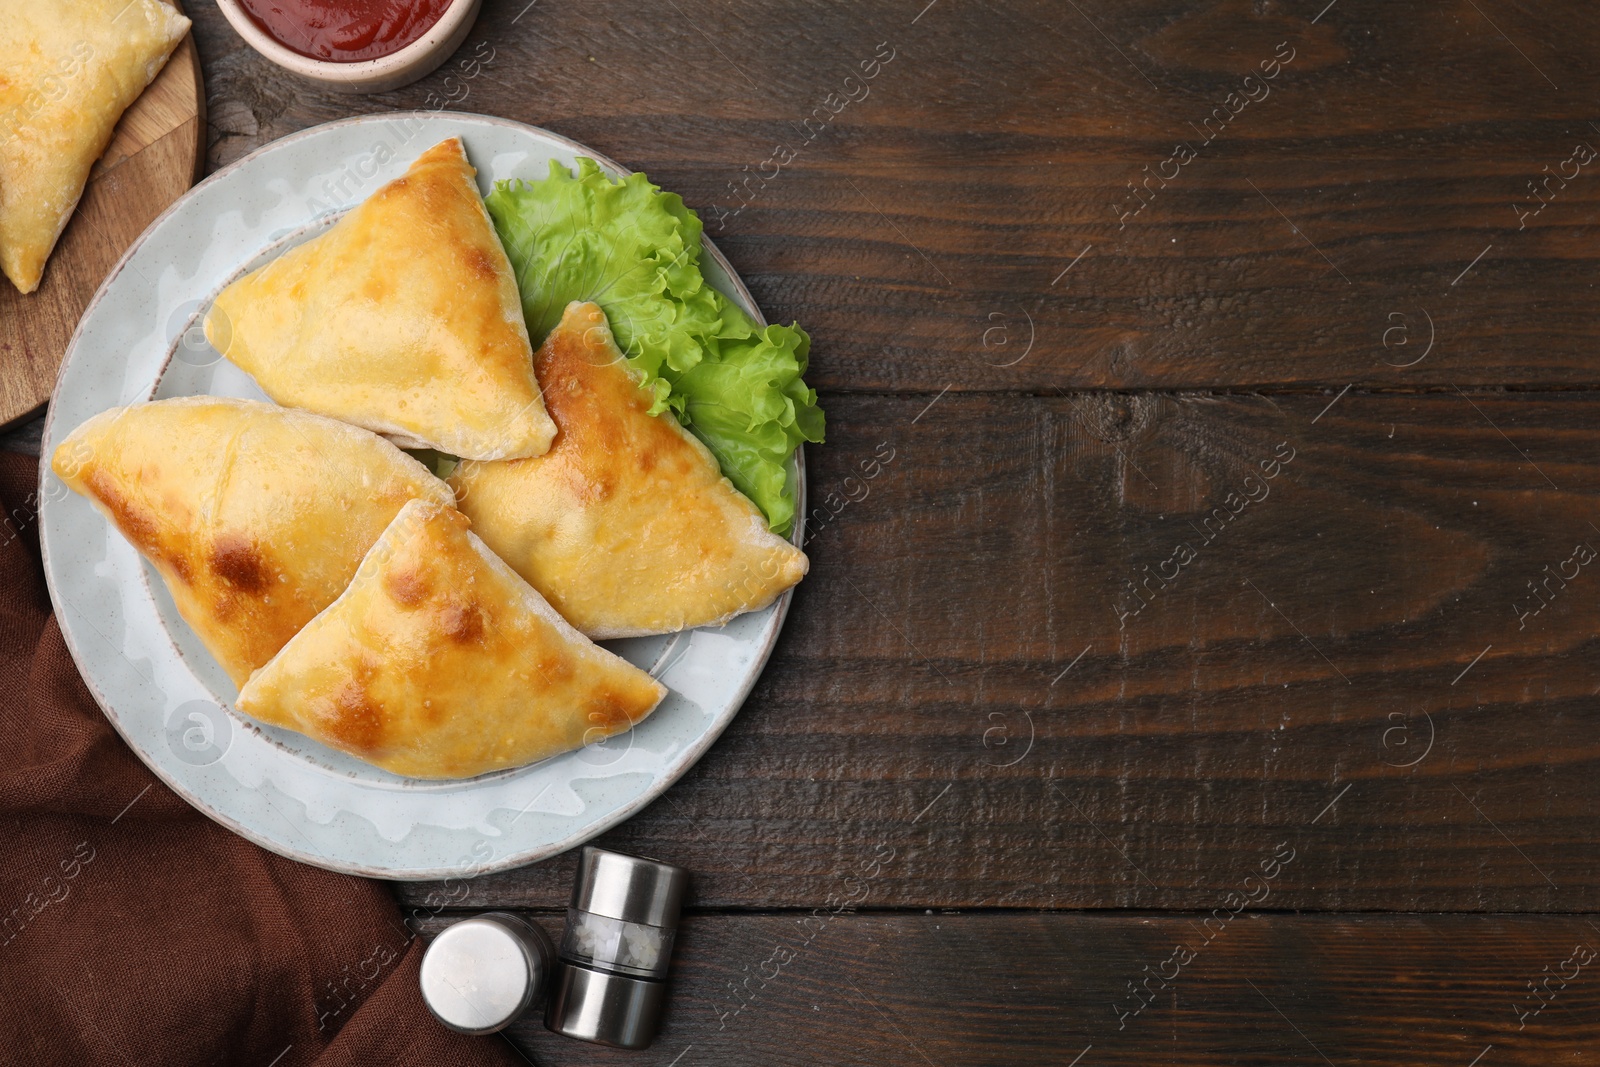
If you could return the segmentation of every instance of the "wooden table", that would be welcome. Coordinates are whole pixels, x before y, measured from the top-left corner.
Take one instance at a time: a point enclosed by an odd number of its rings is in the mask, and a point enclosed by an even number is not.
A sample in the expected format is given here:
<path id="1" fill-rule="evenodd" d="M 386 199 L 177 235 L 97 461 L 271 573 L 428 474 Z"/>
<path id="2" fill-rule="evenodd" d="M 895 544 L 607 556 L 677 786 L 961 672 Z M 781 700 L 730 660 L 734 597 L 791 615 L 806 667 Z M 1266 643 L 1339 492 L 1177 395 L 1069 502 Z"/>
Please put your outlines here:
<path id="1" fill-rule="evenodd" d="M 296 129 L 357 113 L 438 106 L 511 117 L 569 134 L 684 194 L 773 319 L 799 318 L 815 337 L 810 375 L 829 415 L 828 443 L 807 453 L 820 526 L 782 643 L 736 723 L 679 785 L 601 843 L 686 865 L 696 876 L 666 1029 L 648 1054 L 607 1053 L 522 1027 L 514 1040 L 539 1064 L 1481 1064 L 1593 1063 L 1600 1038 L 1600 721 L 1600 567 L 1600 308 L 1599 9 L 1581 0 L 1175 0 L 788 2 L 490 0 L 459 61 L 409 89 L 368 98 L 323 94 L 249 52 L 209 5 L 194 13 L 207 84 L 212 167 Z M 574 863 L 567 858 L 472 882 L 399 888 L 417 924 L 432 930 L 467 908 L 523 907 L 558 925 Z"/>

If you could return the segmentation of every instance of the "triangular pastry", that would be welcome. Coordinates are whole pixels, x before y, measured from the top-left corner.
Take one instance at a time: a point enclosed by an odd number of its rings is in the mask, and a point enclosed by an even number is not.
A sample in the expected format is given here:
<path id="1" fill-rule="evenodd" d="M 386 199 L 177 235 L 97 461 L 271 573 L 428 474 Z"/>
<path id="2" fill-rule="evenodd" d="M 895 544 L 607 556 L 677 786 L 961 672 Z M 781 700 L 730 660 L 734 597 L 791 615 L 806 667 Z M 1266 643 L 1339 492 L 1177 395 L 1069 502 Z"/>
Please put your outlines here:
<path id="1" fill-rule="evenodd" d="M 69 487 L 88 498 L 156 568 L 166 582 L 178 610 L 237 685 L 242 683 L 346 588 L 367 551 L 406 502 L 418 497 L 449 506 L 452 492 L 419 463 L 369 431 L 315 415 L 253 401 L 211 397 L 185 397 L 110 409 L 82 424 L 55 451 L 51 468 Z"/>
<path id="2" fill-rule="evenodd" d="M 464 778 L 532 762 L 626 730 L 654 710 L 667 691 L 647 674 L 582 637 L 468 529 L 468 519 L 447 506 L 417 500 L 406 505 L 368 554 L 351 586 L 246 683 L 237 700 L 237 709 L 265 723 L 292 729 L 400 775 L 418 778 Z"/>
<path id="3" fill-rule="evenodd" d="M 635 636 L 719 624 L 740 613 L 764 607 L 806 575 L 808 560 L 800 550 L 771 532 L 759 510 L 724 477 L 710 451 L 670 414 L 649 415 L 650 400 L 616 347 L 602 310 L 594 304 L 573 302 L 534 359 L 558 433 L 547 455 L 509 462 L 463 463 L 451 479 L 461 508 L 485 542 L 549 600 L 576 628 L 596 639 Z"/>
<path id="4" fill-rule="evenodd" d="M 0 0 L 0 268 L 23 294 L 36 290 L 49 256 L 79 200 L 91 168 L 105 149 L 122 114 L 154 79 L 191 25 L 172 5 L 155 0 Z"/>
<path id="5" fill-rule="evenodd" d="M 204 323 L 207 336 L 215 348 L 252 377 L 277 402 L 334 417 L 389 436 L 404 447 L 430 447 L 459 457 L 502 459 L 543 454 L 555 430 L 542 405 L 516 280 L 484 206 L 458 137 L 429 148 L 401 177 L 383 185 L 324 234 L 284 253 L 224 288 Z"/>

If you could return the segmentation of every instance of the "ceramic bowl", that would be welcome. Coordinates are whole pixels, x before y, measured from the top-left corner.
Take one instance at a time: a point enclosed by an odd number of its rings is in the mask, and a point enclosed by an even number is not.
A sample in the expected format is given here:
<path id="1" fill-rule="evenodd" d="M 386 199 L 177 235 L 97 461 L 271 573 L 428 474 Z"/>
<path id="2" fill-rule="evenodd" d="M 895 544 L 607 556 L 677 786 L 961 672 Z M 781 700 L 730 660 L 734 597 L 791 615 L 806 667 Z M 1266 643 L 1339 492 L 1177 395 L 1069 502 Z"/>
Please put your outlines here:
<path id="1" fill-rule="evenodd" d="M 353 62 L 324 61 L 299 54 L 281 43 L 261 29 L 245 10 L 240 0 L 217 0 L 218 6 L 233 27 L 252 48 L 278 66 L 335 91 L 347 93 L 379 93 L 409 84 L 434 71 L 460 47 L 476 19 L 482 0 L 453 0 L 439 20 L 418 40 L 393 53 L 376 59 Z"/>

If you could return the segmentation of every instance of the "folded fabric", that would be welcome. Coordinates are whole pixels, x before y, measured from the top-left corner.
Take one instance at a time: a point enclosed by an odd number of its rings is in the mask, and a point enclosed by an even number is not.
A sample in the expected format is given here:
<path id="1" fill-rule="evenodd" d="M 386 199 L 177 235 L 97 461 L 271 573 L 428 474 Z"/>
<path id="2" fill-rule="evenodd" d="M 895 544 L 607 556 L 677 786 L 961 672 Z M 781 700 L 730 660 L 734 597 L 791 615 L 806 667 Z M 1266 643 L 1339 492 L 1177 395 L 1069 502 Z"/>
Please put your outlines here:
<path id="1" fill-rule="evenodd" d="M 10 518 L 0 530 L 0 725 L 7 759 L 0 761 L 0 809 L 7 835 L 6 861 L 0 868 L 0 1053 L 6 1062 L 77 1067 L 132 1064 L 193 1065 L 508 1067 L 525 1062 L 502 1039 L 457 1036 L 436 1023 L 421 1001 L 416 977 L 423 945 L 404 925 L 386 886 L 328 872 L 273 855 L 208 820 L 158 781 L 116 735 L 79 678 L 50 609 L 33 522 L 38 467 L 32 458 L 0 452 L 0 501 Z"/>

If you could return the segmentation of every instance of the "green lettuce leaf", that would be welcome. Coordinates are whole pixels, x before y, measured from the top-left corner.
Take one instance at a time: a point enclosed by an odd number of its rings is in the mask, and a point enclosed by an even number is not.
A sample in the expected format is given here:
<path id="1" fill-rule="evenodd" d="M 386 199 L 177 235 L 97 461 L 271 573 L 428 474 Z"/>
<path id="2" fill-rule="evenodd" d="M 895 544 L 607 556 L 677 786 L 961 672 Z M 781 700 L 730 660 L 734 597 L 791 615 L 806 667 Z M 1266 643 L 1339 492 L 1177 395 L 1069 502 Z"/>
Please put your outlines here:
<path id="1" fill-rule="evenodd" d="M 677 195 L 663 192 L 640 173 L 613 183 L 591 159 L 580 158 L 576 175 L 554 160 L 544 181 L 499 181 L 485 201 L 517 277 L 529 331 L 536 347 L 557 324 L 570 300 L 594 301 L 605 311 L 616 341 L 654 399 L 651 414 L 674 416 L 707 445 L 732 483 L 761 509 L 773 531 L 787 535 L 795 519 L 795 487 L 789 475 L 789 459 L 802 441 L 822 442 L 825 426 L 815 393 L 804 384 L 810 339 L 798 325 L 762 327 L 704 280 L 700 266 L 702 223 Z"/>

